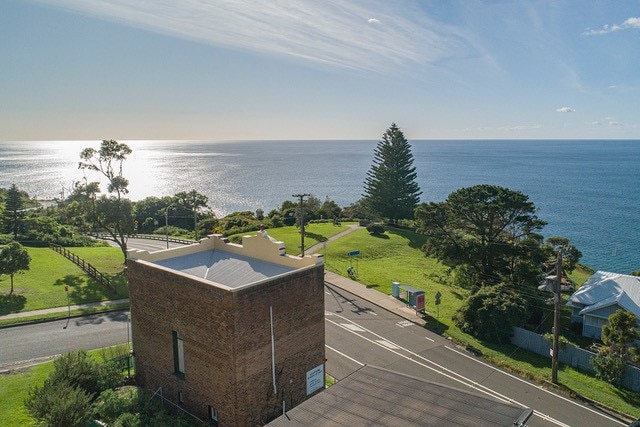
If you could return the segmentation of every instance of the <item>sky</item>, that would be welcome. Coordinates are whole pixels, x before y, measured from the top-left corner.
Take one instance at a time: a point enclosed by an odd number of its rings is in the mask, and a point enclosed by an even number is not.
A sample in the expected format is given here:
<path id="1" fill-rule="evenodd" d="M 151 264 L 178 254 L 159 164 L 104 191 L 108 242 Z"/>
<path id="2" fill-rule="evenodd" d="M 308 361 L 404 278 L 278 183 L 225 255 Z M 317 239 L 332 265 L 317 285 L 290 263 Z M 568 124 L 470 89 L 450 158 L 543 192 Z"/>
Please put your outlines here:
<path id="1" fill-rule="evenodd" d="M 148 140 L 379 139 L 390 124 L 395 122 L 409 139 L 526 139 L 530 138 L 573 139 L 640 139 L 640 1 L 431 0 L 313 0 L 1 0 L 0 11 L 0 141 L 59 140 Z"/>

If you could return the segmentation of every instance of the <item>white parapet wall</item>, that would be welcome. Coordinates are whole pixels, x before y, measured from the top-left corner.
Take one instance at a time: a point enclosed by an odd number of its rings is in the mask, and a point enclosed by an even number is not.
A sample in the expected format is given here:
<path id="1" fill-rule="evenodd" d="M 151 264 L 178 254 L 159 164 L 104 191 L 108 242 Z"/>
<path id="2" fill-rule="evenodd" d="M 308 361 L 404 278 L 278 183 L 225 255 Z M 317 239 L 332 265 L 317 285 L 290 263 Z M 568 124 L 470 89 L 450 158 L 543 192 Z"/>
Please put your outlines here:
<path id="1" fill-rule="evenodd" d="M 322 254 L 307 255 L 302 257 L 285 254 L 285 243 L 258 234 L 243 236 L 241 245 L 232 243 L 220 234 L 212 234 L 194 244 L 151 252 L 142 250 L 127 250 L 127 258 L 135 260 L 142 260 L 150 262 L 154 262 L 170 258 L 193 254 L 205 251 L 217 250 L 253 258 L 293 268 L 302 268 L 313 265 L 323 264 L 323 258 Z"/>

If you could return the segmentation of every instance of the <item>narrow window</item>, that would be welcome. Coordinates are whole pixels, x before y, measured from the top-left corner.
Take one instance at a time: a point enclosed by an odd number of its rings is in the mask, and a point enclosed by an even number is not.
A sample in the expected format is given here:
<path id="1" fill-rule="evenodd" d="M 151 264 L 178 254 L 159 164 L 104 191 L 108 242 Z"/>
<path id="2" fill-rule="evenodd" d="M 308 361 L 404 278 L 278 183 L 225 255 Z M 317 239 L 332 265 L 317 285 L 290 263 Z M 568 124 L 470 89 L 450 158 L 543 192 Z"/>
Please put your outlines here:
<path id="1" fill-rule="evenodd" d="M 210 421 L 212 426 L 218 426 L 218 411 L 214 408 L 212 406 L 208 406 L 208 412 Z"/>
<path id="2" fill-rule="evenodd" d="M 173 341 L 174 363 L 174 372 L 183 376 L 185 372 L 184 361 L 184 351 L 183 340 L 181 336 L 175 331 L 173 331 Z"/>
<path id="3" fill-rule="evenodd" d="M 178 402 L 180 403 L 184 403 L 184 397 L 182 391 L 179 391 L 178 394 Z"/>

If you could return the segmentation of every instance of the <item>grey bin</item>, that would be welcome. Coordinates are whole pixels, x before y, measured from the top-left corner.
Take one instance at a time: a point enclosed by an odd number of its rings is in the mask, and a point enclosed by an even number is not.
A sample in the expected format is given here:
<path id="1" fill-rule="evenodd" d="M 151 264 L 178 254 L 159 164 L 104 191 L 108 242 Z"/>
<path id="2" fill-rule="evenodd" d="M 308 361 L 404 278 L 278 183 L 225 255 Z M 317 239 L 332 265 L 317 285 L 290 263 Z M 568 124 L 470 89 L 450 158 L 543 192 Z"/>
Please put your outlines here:
<path id="1" fill-rule="evenodd" d="M 400 283 L 398 282 L 392 282 L 392 296 L 396 298 L 399 298 L 400 294 Z"/>

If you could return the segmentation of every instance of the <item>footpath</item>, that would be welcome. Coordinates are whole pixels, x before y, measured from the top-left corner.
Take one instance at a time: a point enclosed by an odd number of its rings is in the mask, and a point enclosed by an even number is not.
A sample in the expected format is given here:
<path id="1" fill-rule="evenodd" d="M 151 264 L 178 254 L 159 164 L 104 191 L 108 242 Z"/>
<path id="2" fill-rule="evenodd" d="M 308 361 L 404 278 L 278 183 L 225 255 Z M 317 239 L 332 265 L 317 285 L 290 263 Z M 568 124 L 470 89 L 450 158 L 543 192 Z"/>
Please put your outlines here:
<path id="1" fill-rule="evenodd" d="M 389 295 L 377 291 L 363 284 L 348 278 L 329 271 L 325 271 L 325 282 L 329 284 L 359 297 L 381 308 L 396 314 L 412 322 L 422 326 L 425 322 L 422 317 L 413 310 L 409 308 L 401 301 Z M 0 316 L 0 321 L 5 320 L 25 318 L 42 316 L 54 313 L 65 313 L 78 310 L 100 307 L 106 307 L 122 305 L 127 303 L 129 299 L 118 299 L 120 300 L 105 301 L 67 306 L 8 314 Z M 349 225 L 348 229 L 328 238 L 326 241 L 319 243 L 305 250 L 306 254 L 322 253 L 325 245 L 330 243 L 362 228 L 357 225 Z M 18 326 L 25 323 L 17 323 L 9 326 Z"/>

